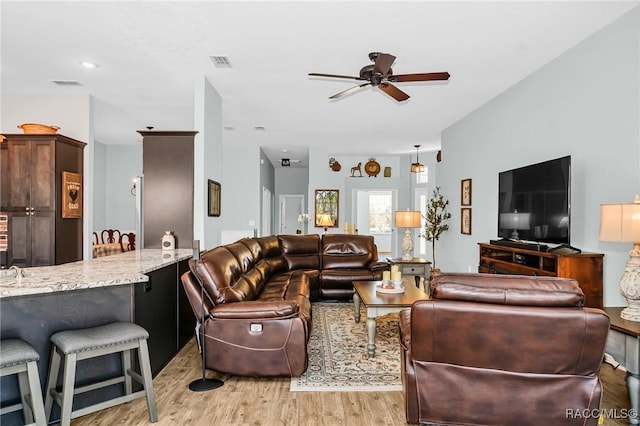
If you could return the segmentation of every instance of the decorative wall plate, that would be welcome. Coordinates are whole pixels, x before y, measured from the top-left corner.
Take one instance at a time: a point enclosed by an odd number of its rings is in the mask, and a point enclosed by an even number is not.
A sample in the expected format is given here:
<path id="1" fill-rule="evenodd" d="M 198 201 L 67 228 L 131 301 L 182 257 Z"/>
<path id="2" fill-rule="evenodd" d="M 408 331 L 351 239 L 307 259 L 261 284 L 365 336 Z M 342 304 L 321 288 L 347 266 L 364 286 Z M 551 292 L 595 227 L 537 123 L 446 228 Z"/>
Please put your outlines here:
<path id="1" fill-rule="evenodd" d="M 376 158 L 370 158 L 368 162 L 365 165 L 365 171 L 371 178 L 371 176 L 376 177 L 379 173 L 381 169 L 381 167 L 379 163 L 374 159 Z"/>

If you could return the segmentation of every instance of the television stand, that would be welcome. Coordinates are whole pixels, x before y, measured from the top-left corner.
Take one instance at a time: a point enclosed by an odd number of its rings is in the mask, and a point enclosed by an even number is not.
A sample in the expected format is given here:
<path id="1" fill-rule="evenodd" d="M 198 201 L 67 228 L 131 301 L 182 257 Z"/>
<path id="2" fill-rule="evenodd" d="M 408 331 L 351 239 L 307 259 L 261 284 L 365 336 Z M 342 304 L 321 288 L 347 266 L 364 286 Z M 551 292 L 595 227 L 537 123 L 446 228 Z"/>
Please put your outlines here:
<path id="1" fill-rule="evenodd" d="M 544 251 L 548 251 L 548 246 L 543 244 L 533 243 L 527 243 L 522 241 L 503 238 L 499 240 L 490 240 L 491 244 L 504 246 L 525 249 L 529 250 Z"/>
<path id="2" fill-rule="evenodd" d="M 478 272 L 485 273 L 526 275 L 571 278 L 577 281 L 585 295 L 585 306 L 590 307 L 603 308 L 603 254 L 597 253 L 565 253 L 509 246 L 495 242 L 491 239 L 490 244 L 484 243 L 479 243 L 479 261 Z"/>

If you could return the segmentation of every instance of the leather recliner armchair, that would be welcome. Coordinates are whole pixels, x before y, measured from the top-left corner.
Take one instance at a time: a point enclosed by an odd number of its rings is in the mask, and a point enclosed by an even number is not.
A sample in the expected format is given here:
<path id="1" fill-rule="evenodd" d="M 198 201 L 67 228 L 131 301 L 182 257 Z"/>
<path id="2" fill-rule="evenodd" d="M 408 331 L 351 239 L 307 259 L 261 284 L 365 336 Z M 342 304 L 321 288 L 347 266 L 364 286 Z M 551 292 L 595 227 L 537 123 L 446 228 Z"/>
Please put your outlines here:
<path id="1" fill-rule="evenodd" d="M 598 373 L 602 361 L 610 319 L 599 309 L 583 308 L 584 296 L 576 281 L 561 278 L 482 274 L 440 274 L 435 277 L 431 289 L 431 300 L 417 301 L 412 307 L 401 312 L 399 318 L 403 386 L 407 423 L 483 425 L 597 425 L 602 389 Z"/>

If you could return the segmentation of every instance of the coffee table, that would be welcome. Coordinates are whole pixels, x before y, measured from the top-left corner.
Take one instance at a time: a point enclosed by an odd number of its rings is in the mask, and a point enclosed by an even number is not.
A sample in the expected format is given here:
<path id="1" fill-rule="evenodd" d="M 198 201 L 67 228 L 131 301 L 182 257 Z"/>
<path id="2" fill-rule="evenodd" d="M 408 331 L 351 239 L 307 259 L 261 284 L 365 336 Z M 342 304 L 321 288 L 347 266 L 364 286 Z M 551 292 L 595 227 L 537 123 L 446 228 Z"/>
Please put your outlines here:
<path id="1" fill-rule="evenodd" d="M 429 298 L 428 294 L 416 287 L 410 279 L 403 279 L 405 290 L 403 293 L 382 293 L 376 292 L 376 286 L 382 283 L 379 281 L 353 281 L 355 292 L 353 297 L 355 310 L 354 315 L 355 322 L 360 322 L 360 310 L 361 304 L 365 306 L 367 314 L 368 352 L 370 357 L 375 357 L 375 351 L 376 317 L 392 313 L 396 313 L 407 307 L 411 307 L 415 301 Z"/>

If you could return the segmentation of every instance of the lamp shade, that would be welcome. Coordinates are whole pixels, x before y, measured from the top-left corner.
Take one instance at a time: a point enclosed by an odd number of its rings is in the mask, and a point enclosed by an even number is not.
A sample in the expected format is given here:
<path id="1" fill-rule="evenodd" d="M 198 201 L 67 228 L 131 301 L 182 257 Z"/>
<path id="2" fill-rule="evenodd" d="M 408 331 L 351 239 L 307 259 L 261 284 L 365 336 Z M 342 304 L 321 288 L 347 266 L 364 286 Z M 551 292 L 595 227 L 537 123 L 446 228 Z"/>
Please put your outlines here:
<path id="1" fill-rule="evenodd" d="M 421 225 L 421 213 L 418 211 L 396 211 L 395 216 L 395 223 L 396 227 L 401 228 L 419 228 Z"/>
<path id="2" fill-rule="evenodd" d="M 421 163 L 417 162 L 411 164 L 411 172 L 414 173 L 420 173 L 424 172 L 424 165 Z"/>
<path id="3" fill-rule="evenodd" d="M 601 204 L 601 219 L 599 240 L 603 241 L 640 243 L 640 196 L 637 195 L 633 203 L 605 204 Z"/>
<path id="4" fill-rule="evenodd" d="M 328 214 L 322 214 L 318 222 L 318 226 L 325 227 L 329 227 L 334 225 L 333 221 L 330 215 Z"/>

